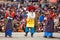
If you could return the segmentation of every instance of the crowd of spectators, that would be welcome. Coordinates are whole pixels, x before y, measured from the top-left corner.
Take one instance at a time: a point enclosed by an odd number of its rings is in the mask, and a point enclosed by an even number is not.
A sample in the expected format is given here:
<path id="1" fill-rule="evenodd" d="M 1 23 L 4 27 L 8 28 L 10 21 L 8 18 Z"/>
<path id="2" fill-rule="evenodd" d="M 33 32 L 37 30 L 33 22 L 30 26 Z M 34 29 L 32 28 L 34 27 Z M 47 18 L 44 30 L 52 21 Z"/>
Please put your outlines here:
<path id="1" fill-rule="evenodd" d="M 7 20 L 5 16 L 8 11 L 12 10 L 13 11 L 15 16 L 14 15 L 13 22 L 13 30 L 16 31 L 22 31 L 19 29 L 24 29 L 26 25 L 24 24 L 26 24 L 26 20 L 25 20 L 27 16 L 28 10 L 26 10 L 29 5 L 31 5 L 35 7 L 37 9 L 35 11 L 36 15 L 35 22 L 36 26 L 35 24 L 35 30 L 39 30 L 39 25 L 40 27 L 39 23 L 39 21 L 40 23 L 39 18 L 42 13 L 44 16 L 48 16 L 47 15 L 50 11 L 55 14 L 54 21 L 56 27 L 57 25 L 60 26 L 60 3 L 56 3 L 44 2 L 30 2 L 26 1 L 28 2 L 24 2 L 24 4 L 22 4 L 19 2 L 6 2 L 0 3 L 0 31 L 5 31 L 1 29 L 4 29 L 6 24 Z M 42 30 L 43 30 L 43 29 L 42 28 Z"/>

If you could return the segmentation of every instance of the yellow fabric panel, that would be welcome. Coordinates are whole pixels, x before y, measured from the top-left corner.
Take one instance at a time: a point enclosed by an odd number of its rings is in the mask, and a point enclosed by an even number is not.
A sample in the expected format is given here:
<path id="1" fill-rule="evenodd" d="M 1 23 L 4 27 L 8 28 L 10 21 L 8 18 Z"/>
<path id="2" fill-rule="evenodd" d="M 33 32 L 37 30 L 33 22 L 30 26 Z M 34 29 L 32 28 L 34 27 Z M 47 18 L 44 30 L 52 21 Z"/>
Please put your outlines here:
<path id="1" fill-rule="evenodd" d="M 26 22 L 27 20 L 27 25 L 25 26 L 30 27 L 34 27 L 34 19 L 27 19 Z"/>

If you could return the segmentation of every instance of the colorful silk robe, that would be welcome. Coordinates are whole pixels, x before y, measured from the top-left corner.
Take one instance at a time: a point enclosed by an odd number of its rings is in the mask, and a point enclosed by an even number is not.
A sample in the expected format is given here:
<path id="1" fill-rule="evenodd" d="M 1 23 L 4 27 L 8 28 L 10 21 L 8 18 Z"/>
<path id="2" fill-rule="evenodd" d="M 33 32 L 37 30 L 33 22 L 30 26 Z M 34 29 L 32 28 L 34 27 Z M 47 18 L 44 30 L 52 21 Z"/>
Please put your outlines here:
<path id="1" fill-rule="evenodd" d="M 35 21 L 34 23 L 35 16 L 35 12 L 28 12 L 27 16 L 28 16 L 26 20 L 27 22 L 26 28 L 27 27 L 34 27 Z"/>

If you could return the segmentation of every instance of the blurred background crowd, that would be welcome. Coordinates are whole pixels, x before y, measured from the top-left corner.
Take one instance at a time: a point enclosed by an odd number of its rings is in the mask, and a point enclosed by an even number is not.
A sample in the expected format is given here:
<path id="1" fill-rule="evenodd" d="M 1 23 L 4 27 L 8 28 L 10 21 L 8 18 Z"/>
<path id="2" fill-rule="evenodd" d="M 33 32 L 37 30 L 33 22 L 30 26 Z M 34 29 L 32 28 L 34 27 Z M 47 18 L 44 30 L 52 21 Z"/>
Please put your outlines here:
<path id="1" fill-rule="evenodd" d="M 40 23 L 42 21 L 39 21 L 39 18 L 42 14 L 44 17 L 48 17 L 46 16 L 50 13 L 52 13 L 56 16 L 52 16 L 50 17 L 54 17 L 54 24 L 55 32 L 58 31 L 58 28 L 60 31 L 59 27 L 60 29 L 60 0 L 7 0 L 3 1 L 4 0 L 0 1 L 0 31 L 3 32 L 4 32 L 4 29 L 7 22 L 7 12 L 11 13 L 13 20 L 12 19 L 13 27 L 13 31 L 16 32 L 23 32 L 24 29 L 26 25 L 26 20 L 27 14 L 28 12 L 27 7 L 30 5 L 34 6 L 36 8 L 35 13 L 36 13 L 35 24 L 35 31 L 39 32 L 44 30 L 43 29 L 43 28 Z M 45 21 L 47 19 L 45 18 L 44 18 Z M 43 24 L 44 26 L 44 23 Z M 42 20 L 43 20 L 43 19 L 42 19 Z"/>

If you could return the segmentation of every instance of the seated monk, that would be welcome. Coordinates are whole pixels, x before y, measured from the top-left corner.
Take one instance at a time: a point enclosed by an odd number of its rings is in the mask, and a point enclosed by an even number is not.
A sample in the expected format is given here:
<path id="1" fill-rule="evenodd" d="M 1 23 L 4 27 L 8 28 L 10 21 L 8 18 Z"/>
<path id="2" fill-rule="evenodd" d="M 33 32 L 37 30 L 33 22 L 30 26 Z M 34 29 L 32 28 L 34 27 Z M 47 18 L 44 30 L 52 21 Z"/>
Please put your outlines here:
<path id="1" fill-rule="evenodd" d="M 19 32 L 23 32 L 21 25 L 21 23 L 17 28 L 18 33 Z"/>

